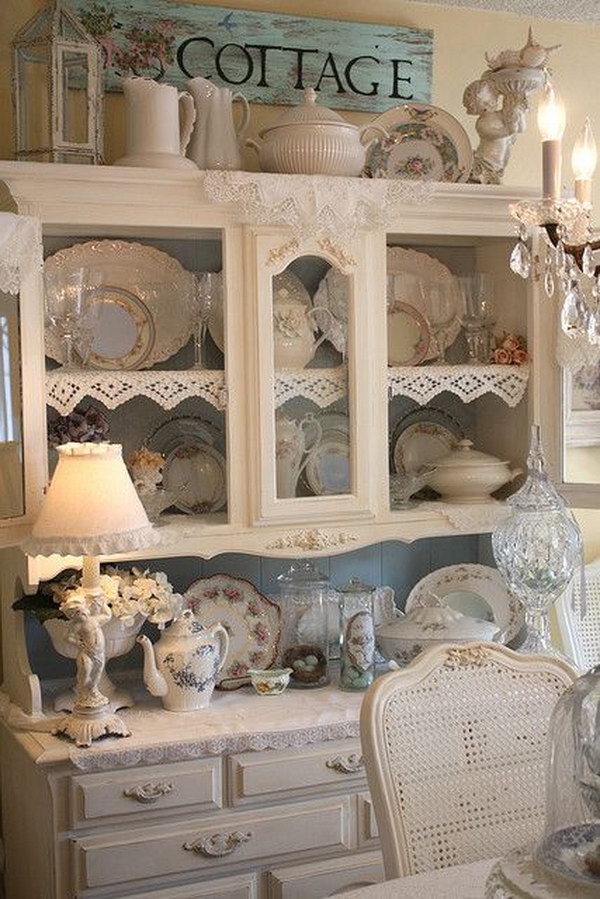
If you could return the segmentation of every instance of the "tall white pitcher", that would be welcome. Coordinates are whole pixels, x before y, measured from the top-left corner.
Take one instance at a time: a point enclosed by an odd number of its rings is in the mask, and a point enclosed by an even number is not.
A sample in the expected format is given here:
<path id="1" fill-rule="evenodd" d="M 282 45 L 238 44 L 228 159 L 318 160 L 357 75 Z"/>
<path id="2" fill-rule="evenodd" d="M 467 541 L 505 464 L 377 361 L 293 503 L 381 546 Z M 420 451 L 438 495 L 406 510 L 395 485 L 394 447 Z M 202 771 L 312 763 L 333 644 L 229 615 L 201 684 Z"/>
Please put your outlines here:
<path id="1" fill-rule="evenodd" d="M 187 152 L 188 157 L 194 161 L 199 168 L 204 169 L 237 170 L 241 169 L 240 139 L 246 130 L 249 122 L 250 112 L 247 100 L 241 93 L 233 93 L 227 88 L 220 88 L 201 76 L 197 76 L 186 83 L 194 99 L 196 110 L 196 122 Z M 233 104 L 237 100 L 242 104 L 242 113 L 238 124 L 234 125 Z"/>
<path id="2" fill-rule="evenodd" d="M 196 115 L 193 98 L 188 92 L 178 92 L 176 87 L 140 77 L 131 77 L 124 80 L 126 119 L 126 155 L 116 161 L 117 165 L 158 167 L 162 168 L 195 169 L 195 164 L 184 156 L 189 142 Z"/>

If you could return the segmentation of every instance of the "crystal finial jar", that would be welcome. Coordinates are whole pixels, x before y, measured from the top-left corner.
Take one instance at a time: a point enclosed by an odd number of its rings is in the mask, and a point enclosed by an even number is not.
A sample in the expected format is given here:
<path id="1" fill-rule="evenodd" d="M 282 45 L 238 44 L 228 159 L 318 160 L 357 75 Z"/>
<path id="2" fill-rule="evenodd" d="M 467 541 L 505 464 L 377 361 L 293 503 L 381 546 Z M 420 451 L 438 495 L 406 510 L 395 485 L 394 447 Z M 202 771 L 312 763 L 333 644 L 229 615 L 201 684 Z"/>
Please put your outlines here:
<path id="1" fill-rule="evenodd" d="M 374 586 L 365 584 L 358 577 L 353 577 L 345 584 L 337 588 L 340 613 L 340 687 L 345 690 L 364 690 L 373 682 L 375 675 L 375 647 L 373 602 Z"/>
<path id="2" fill-rule="evenodd" d="M 527 459 L 528 475 L 525 484 L 506 501 L 511 514 L 498 525 L 492 535 L 492 544 L 495 561 L 511 592 L 522 601 L 526 612 L 527 636 L 520 650 L 527 653 L 545 653 L 561 655 L 551 644 L 548 619 L 549 609 L 569 584 L 577 567 L 583 564 L 581 533 L 569 510 L 549 479 L 545 469 L 545 461 L 540 439 L 539 426 L 534 426 L 529 454 Z"/>
<path id="3" fill-rule="evenodd" d="M 291 669 L 290 686 L 301 687 L 321 687 L 329 682 L 328 637 L 327 576 L 318 571 L 310 560 L 294 561 L 287 571 L 278 577 L 283 623 L 283 641 L 282 664 Z"/>

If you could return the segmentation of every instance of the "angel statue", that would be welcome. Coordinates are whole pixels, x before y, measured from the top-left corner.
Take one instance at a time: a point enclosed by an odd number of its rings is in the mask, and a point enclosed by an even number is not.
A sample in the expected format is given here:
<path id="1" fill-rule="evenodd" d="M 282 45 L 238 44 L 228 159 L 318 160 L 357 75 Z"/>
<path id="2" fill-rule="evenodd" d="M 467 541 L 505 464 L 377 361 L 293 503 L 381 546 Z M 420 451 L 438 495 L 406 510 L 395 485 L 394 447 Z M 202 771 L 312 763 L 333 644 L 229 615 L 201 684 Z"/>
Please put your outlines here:
<path id="1" fill-rule="evenodd" d="M 474 159 L 469 181 L 477 183 L 500 184 L 518 134 L 525 130 L 528 108 L 528 95 L 545 84 L 547 76 L 546 64 L 549 53 L 561 45 L 545 47 L 535 42 L 530 27 L 527 42 L 520 50 L 504 50 L 494 57 L 484 54 L 488 67 L 479 78 L 466 87 L 463 96 L 463 104 L 468 114 L 477 116 L 475 127 L 480 142 L 474 152 Z"/>
<path id="2" fill-rule="evenodd" d="M 108 699 L 98 689 L 106 658 L 104 633 L 102 627 L 111 618 L 112 613 L 103 595 L 98 596 L 74 597 L 63 604 L 62 610 L 71 622 L 67 639 L 78 647 L 76 662 L 76 707 L 95 708 L 108 704 Z"/>

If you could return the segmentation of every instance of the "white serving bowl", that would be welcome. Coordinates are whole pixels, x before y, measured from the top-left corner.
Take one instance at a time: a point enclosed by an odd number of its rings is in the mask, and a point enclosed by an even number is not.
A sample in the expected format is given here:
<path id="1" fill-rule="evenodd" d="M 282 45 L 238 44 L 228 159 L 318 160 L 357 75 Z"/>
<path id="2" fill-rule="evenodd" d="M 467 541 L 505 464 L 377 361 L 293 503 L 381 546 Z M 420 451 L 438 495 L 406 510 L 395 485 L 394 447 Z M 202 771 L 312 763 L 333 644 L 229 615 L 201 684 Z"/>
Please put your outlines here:
<path id="1" fill-rule="evenodd" d="M 427 477 L 426 484 L 441 494 L 441 501 L 460 504 L 490 502 L 491 494 L 523 472 L 521 468 L 511 469 L 510 463 L 493 456 L 474 449 L 471 440 L 461 440 L 455 449 L 440 459 L 436 459 L 434 471 Z"/>

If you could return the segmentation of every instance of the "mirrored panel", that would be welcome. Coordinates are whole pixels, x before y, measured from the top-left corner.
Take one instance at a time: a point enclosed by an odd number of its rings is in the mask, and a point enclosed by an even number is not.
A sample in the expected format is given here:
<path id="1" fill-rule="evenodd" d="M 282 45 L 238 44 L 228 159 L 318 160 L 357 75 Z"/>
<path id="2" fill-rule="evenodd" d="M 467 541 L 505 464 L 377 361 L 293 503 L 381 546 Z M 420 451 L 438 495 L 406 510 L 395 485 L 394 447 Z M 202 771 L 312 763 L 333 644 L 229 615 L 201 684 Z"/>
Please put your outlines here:
<path id="1" fill-rule="evenodd" d="M 349 494 L 353 492 L 351 430 L 348 375 L 348 324 L 351 290 L 349 277 L 320 257 L 306 256 L 295 260 L 272 280 L 272 318 L 275 379 L 274 388 L 276 497 L 280 499 Z"/>
<path id="2" fill-rule="evenodd" d="M 4 519 L 17 517 L 24 514 L 24 484 L 22 426 L 22 401 L 19 302 L 16 296 L 0 291 L 0 518 Z"/>
<path id="3" fill-rule="evenodd" d="M 600 363 L 583 367 L 572 374 L 566 372 L 563 376 L 564 417 L 563 440 L 563 479 L 565 483 L 600 484 Z"/>

